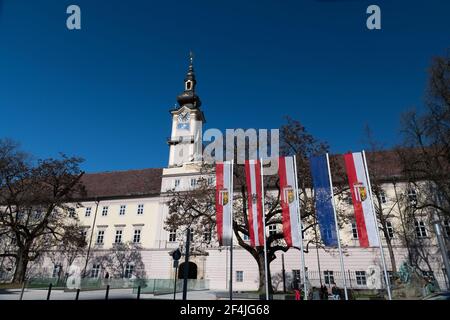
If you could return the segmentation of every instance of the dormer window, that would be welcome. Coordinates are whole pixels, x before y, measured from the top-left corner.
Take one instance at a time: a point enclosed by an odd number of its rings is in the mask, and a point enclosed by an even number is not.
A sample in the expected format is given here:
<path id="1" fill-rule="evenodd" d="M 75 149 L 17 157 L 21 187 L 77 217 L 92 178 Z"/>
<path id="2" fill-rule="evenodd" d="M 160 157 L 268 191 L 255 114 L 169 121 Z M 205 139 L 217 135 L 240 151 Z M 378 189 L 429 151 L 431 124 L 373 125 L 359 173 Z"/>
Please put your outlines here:
<path id="1" fill-rule="evenodd" d="M 191 90 L 192 86 L 192 82 L 191 81 L 187 81 L 186 84 L 186 90 Z"/>

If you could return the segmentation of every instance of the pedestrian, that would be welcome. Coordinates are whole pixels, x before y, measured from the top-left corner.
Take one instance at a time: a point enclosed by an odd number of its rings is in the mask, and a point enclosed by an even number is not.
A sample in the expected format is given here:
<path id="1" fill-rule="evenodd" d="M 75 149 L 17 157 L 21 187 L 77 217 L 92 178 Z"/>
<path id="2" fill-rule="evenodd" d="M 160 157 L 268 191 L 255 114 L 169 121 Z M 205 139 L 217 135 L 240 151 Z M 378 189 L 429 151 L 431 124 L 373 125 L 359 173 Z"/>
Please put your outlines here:
<path id="1" fill-rule="evenodd" d="M 322 285 L 321 288 L 321 299 L 324 300 L 328 300 L 328 290 L 326 286 L 327 285 Z"/>
<path id="2" fill-rule="evenodd" d="M 332 293 L 334 301 L 335 300 L 340 300 L 340 291 L 336 284 L 336 283 L 333 282 Z"/>
<path id="3" fill-rule="evenodd" d="M 301 300 L 300 285 L 300 278 L 296 276 L 292 282 L 292 288 L 295 293 L 295 300 Z"/>
<path id="4" fill-rule="evenodd" d="M 312 290 L 312 300 L 321 300 L 321 292 L 319 288 L 317 288 L 313 287 Z"/>

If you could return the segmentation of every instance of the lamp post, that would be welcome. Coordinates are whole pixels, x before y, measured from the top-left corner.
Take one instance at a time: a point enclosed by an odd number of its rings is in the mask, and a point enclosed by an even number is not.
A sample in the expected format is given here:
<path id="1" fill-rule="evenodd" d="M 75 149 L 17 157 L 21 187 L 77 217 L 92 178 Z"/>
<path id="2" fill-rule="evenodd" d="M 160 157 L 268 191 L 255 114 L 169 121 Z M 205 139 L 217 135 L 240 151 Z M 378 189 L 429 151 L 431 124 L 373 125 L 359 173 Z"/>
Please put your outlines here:
<path id="1" fill-rule="evenodd" d="M 191 233 L 190 228 L 187 228 L 186 241 L 185 257 L 184 268 L 184 273 L 183 292 L 183 300 L 186 300 L 187 298 L 188 275 L 189 269 L 189 259 L 190 243 L 190 239 Z"/>
<path id="2" fill-rule="evenodd" d="M 178 268 L 179 260 L 181 257 L 181 251 L 178 249 L 176 249 L 172 254 L 174 269 L 175 267 L 174 285 L 174 301 L 176 298 L 176 288 L 177 280 Z"/>

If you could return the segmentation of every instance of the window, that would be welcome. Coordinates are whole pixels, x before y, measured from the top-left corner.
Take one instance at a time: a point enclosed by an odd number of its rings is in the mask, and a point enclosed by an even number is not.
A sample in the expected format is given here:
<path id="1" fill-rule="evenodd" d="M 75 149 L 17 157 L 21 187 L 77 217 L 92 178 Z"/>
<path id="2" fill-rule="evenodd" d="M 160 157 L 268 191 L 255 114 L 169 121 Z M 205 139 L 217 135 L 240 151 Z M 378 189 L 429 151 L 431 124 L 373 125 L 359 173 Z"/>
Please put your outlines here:
<path id="1" fill-rule="evenodd" d="M 124 278 L 129 278 L 127 279 L 131 278 L 134 271 L 134 265 L 131 264 L 127 264 L 125 268 Z"/>
<path id="2" fill-rule="evenodd" d="M 244 276 L 244 272 L 242 271 L 236 271 L 236 282 L 243 282 Z"/>
<path id="3" fill-rule="evenodd" d="M 395 275 L 393 271 L 387 271 L 389 279 L 389 283 L 392 284 L 394 283 L 394 277 Z"/>
<path id="4" fill-rule="evenodd" d="M 191 178 L 190 183 L 191 187 L 195 187 L 197 184 L 197 179 L 193 178 Z"/>
<path id="5" fill-rule="evenodd" d="M 330 285 L 334 283 L 334 276 L 333 271 L 326 270 L 325 272 L 324 270 L 324 276 L 325 284 L 326 284 Z"/>
<path id="6" fill-rule="evenodd" d="M 121 228 L 120 230 L 116 230 L 115 241 L 116 244 L 119 243 L 123 242 L 122 241 L 122 237 L 123 231 Z"/>
<path id="7" fill-rule="evenodd" d="M 387 202 L 387 200 L 385 192 L 382 189 L 379 194 L 379 198 L 381 203 L 383 203 L 383 204 Z"/>
<path id="8" fill-rule="evenodd" d="M 144 211 L 144 204 L 139 204 L 138 206 L 137 213 L 138 215 L 142 215 Z"/>
<path id="9" fill-rule="evenodd" d="M 361 285 L 365 286 L 367 282 L 366 281 L 366 272 L 364 271 L 356 271 L 356 277 L 357 285 Z"/>
<path id="10" fill-rule="evenodd" d="M 427 237 L 427 233 L 425 225 L 423 221 L 421 220 L 415 220 L 415 229 L 417 237 L 422 238 Z"/>
<path id="11" fill-rule="evenodd" d="M 444 221 L 443 223 L 444 229 L 444 231 L 447 237 L 450 237 L 450 220 L 448 219 Z"/>
<path id="12" fill-rule="evenodd" d="M 409 189 L 408 192 L 407 197 L 408 195 L 408 200 L 411 206 L 415 206 L 417 203 L 417 194 L 415 189 Z"/>
<path id="13" fill-rule="evenodd" d="M 386 229 L 389 239 L 392 239 L 394 235 L 394 230 L 391 222 L 390 221 L 386 221 Z"/>
<path id="14" fill-rule="evenodd" d="M 269 235 L 273 235 L 277 233 L 277 229 L 276 225 L 269 225 L 268 227 L 269 231 Z"/>
<path id="15" fill-rule="evenodd" d="M 103 230 L 99 230 L 97 235 L 97 239 L 96 243 L 99 244 L 103 244 L 105 231 Z"/>
<path id="16" fill-rule="evenodd" d="M 205 230 L 203 234 L 203 240 L 207 242 L 211 241 L 211 230 Z"/>
<path id="17" fill-rule="evenodd" d="M 422 273 L 423 277 L 427 278 L 427 277 L 431 279 L 435 279 L 434 274 L 434 272 L 432 271 L 422 271 Z"/>
<path id="18" fill-rule="evenodd" d="M 91 215 L 91 207 L 87 207 L 85 211 L 85 216 L 88 217 Z"/>
<path id="19" fill-rule="evenodd" d="M 54 266 L 52 274 L 52 278 L 54 278 L 58 277 L 59 271 L 61 267 L 59 264 L 58 264 L 54 265 Z"/>
<path id="20" fill-rule="evenodd" d="M 213 185 L 214 183 L 214 177 L 208 177 L 207 181 L 208 185 Z"/>
<path id="21" fill-rule="evenodd" d="M 108 212 L 108 206 L 103 206 L 102 211 L 102 216 L 107 216 Z"/>
<path id="22" fill-rule="evenodd" d="M 175 178 L 174 183 L 175 188 L 178 187 L 179 187 L 180 183 L 180 179 L 176 179 Z"/>
<path id="23" fill-rule="evenodd" d="M 83 239 L 86 239 L 87 234 L 87 230 L 86 229 L 81 231 L 81 235 Z"/>
<path id="24" fill-rule="evenodd" d="M 134 230 L 133 243 L 140 243 L 141 235 L 141 231 L 140 229 L 136 229 Z"/>
<path id="25" fill-rule="evenodd" d="M 75 217 L 76 213 L 75 212 L 75 208 L 70 208 L 68 209 L 69 213 L 70 218 L 71 217 Z"/>
<path id="26" fill-rule="evenodd" d="M 243 234 L 243 240 L 245 241 L 249 241 L 250 239 L 250 238 L 247 234 Z"/>
<path id="27" fill-rule="evenodd" d="M 99 277 L 100 269 L 100 264 L 94 264 L 92 267 L 91 274 L 91 278 L 97 278 Z"/>
<path id="28" fill-rule="evenodd" d="M 169 233 L 169 242 L 175 242 L 176 240 L 176 230 L 171 230 Z"/>
<path id="29" fill-rule="evenodd" d="M 300 279 L 301 276 L 300 271 L 299 269 L 293 269 L 292 272 L 293 275 L 293 279 Z"/>
<path id="30" fill-rule="evenodd" d="M 40 209 L 38 209 L 34 211 L 34 219 L 38 220 L 41 219 L 42 215 L 42 210 Z"/>
<path id="31" fill-rule="evenodd" d="M 126 205 L 122 205 L 120 206 L 119 215 L 125 215 L 126 209 Z"/>
<path id="32" fill-rule="evenodd" d="M 355 221 L 353 221 L 351 226 L 352 228 L 352 238 L 354 239 L 358 239 L 358 235 L 357 226 Z"/>

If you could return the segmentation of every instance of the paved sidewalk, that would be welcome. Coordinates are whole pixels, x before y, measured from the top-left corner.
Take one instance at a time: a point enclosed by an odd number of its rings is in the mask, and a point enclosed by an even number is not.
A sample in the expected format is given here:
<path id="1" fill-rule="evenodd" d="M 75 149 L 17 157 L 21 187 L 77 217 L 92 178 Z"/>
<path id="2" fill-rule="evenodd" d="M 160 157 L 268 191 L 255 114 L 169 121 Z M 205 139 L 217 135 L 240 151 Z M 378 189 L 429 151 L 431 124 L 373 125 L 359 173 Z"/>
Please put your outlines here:
<path id="1" fill-rule="evenodd" d="M 111 300 L 118 299 L 137 299 L 137 294 L 131 289 L 110 289 L 108 298 Z M 187 294 L 187 300 L 218 300 L 214 291 L 189 291 Z M 45 289 L 26 289 L 23 296 L 23 300 L 46 300 L 48 291 Z M 97 290 L 93 291 L 80 291 L 79 300 L 104 300 L 106 292 L 105 290 Z M 65 292 L 62 290 L 53 289 L 51 292 L 50 300 L 75 300 L 76 292 Z M 5 289 L 0 291 L 0 300 L 20 300 L 21 289 Z M 173 300 L 173 294 L 158 295 L 148 294 L 141 294 L 140 299 L 152 299 Z M 176 300 L 182 300 L 182 293 L 176 293 Z"/>

